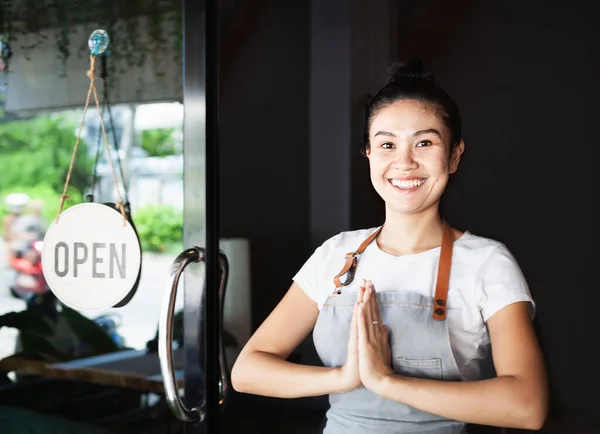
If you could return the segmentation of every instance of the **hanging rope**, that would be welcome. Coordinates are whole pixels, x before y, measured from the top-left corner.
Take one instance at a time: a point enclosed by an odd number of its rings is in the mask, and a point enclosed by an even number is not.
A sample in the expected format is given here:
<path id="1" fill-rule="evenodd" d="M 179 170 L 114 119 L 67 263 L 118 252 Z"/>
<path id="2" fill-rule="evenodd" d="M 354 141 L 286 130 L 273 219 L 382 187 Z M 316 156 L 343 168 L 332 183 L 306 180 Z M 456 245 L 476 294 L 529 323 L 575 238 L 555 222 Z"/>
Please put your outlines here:
<path id="1" fill-rule="evenodd" d="M 125 207 L 124 209 L 123 201 L 119 187 L 117 175 L 111 154 L 110 148 L 106 131 L 102 116 L 102 112 L 99 101 L 95 84 L 96 56 L 92 54 L 90 57 L 90 68 L 86 73 L 90 80 L 90 83 L 86 99 L 82 117 L 67 175 L 63 191 L 60 197 L 59 207 L 56 219 L 58 221 L 63 209 L 65 200 L 69 198 L 67 192 L 78 149 L 80 142 L 85 120 L 91 97 L 93 94 L 100 122 L 101 128 L 112 172 L 118 199 L 116 206 L 121 212 L 123 219 L 123 224 L 125 227 L 127 221 Z"/>

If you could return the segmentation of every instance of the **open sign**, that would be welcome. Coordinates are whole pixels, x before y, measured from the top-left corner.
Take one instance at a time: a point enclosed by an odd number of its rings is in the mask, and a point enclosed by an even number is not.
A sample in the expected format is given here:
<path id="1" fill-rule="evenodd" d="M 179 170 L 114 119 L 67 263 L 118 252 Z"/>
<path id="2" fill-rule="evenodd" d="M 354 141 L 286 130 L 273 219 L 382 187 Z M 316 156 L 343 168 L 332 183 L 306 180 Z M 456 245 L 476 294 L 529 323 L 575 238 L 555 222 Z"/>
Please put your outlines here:
<path id="1" fill-rule="evenodd" d="M 74 278 L 82 275 L 86 275 L 90 277 L 103 279 L 108 278 L 112 279 L 116 277 L 122 279 L 126 279 L 126 243 L 105 243 L 93 242 L 91 245 L 91 256 L 89 252 L 88 244 L 81 242 L 76 242 L 70 247 L 68 243 L 60 241 L 55 245 L 54 258 L 54 273 L 60 277 L 65 277 L 71 272 Z M 108 271 L 100 271 L 104 262 L 108 263 Z M 108 248 L 109 253 L 104 252 Z M 121 253 L 117 252 L 120 247 Z M 118 270 L 116 274 L 114 270 Z"/>
<path id="2" fill-rule="evenodd" d="M 60 301 L 75 309 L 90 310 L 102 309 L 117 306 L 129 297 L 137 282 L 141 264 L 141 250 L 139 241 L 134 229 L 128 221 L 124 221 L 122 214 L 113 208 L 98 203 L 85 203 L 71 207 L 62 213 L 58 221 L 54 221 L 48 230 L 44 239 L 42 254 L 42 264 L 44 275 L 51 290 Z"/>

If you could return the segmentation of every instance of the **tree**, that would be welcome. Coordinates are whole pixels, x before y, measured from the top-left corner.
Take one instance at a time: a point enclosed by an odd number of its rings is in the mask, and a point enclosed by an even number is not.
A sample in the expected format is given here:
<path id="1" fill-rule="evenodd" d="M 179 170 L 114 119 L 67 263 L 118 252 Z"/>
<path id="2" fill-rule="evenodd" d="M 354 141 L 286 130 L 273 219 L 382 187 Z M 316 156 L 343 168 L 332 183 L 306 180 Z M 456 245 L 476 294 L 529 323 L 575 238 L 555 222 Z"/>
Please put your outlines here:
<path id="1" fill-rule="evenodd" d="M 14 121 L 0 124 L 0 191 L 15 186 L 26 186 L 47 185 L 56 191 L 61 193 L 65 182 L 76 139 L 76 135 L 78 126 L 77 122 L 64 115 L 57 116 L 41 116 L 25 120 Z M 82 140 L 79 146 L 70 181 L 70 185 L 82 193 L 91 183 L 91 178 L 93 162 L 88 153 L 86 143 Z"/>
<path id="2" fill-rule="evenodd" d="M 178 132 L 176 128 L 157 128 L 155 129 L 143 130 L 141 136 L 141 146 L 148 155 L 150 157 L 164 157 L 181 153 L 181 145 L 177 139 L 176 134 Z"/>

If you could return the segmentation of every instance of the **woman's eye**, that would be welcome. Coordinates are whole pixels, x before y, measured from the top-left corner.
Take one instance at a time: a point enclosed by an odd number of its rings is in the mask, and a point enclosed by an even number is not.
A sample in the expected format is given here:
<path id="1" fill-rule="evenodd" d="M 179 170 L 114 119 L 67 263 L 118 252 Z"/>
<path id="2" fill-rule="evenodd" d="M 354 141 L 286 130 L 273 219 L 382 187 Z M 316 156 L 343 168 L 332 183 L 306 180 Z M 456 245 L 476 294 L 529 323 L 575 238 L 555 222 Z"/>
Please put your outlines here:
<path id="1" fill-rule="evenodd" d="M 418 141 L 417 147 L 424 147 L 431 146 L 432 144 L 432 142 L 428 140 L 423 140 L 419 142 Z"/>
<path id="2" fill-rule="evenodd" d="M 381 145 L 382 148 L 387 149 L 392 149 L 394 145 L 393 143 L 386 142 Z"/>

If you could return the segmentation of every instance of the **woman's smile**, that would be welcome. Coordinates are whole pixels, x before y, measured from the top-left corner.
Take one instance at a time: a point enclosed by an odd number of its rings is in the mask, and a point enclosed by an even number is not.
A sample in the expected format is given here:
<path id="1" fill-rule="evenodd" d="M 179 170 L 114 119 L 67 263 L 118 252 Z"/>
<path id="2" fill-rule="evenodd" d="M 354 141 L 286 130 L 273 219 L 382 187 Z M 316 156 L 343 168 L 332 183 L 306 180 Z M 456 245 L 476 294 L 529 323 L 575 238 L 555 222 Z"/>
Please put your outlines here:
<path id="1" fill-rule="evenodd" d="M 420 188 L 428 180 L 425 178 L 413 178 L 407 179 L 391 178 L 387 180 L 393 188 L 401 192 L 412 192 Z"/>

